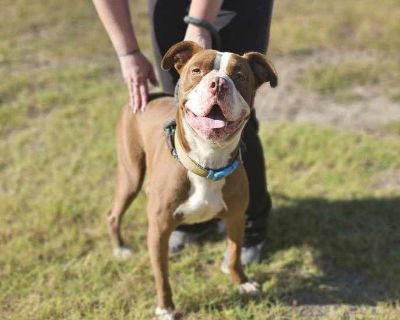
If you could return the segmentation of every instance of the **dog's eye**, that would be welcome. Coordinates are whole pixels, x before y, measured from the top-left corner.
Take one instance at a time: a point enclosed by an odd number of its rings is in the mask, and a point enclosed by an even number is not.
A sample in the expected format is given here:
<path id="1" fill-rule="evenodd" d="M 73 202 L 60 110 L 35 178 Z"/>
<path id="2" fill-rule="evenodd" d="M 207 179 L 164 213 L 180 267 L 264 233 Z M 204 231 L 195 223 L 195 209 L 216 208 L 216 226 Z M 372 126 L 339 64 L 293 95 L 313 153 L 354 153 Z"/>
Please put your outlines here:
<path id="1" fill-rule="evenodd" d="M 241 72 L 237 72 L 236 75 L 237 79 L 242 80 L 246 80 L 246 76 Z"/>
<path id="2" fill-rule="evenodd" d="M 192 74 L 200 74 L 201 72 L 200 68 L 194 68 L 191 70 Z"/>

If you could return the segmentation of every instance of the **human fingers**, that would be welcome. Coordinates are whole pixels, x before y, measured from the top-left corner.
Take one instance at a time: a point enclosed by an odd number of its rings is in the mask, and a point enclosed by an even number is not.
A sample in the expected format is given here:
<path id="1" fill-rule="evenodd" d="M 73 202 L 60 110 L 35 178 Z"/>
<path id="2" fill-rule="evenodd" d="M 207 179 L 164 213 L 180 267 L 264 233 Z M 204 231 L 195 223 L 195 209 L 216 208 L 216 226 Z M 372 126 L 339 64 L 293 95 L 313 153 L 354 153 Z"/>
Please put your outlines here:
<path id="1" fill-rule="evenodd" d="M 133 113 L 135 112 L 134 109 L 135 105 L 134 103 L 133 86 L 133 81 L 131 80 L 127 80 L 127 83 L 129 95 L 129 104 L 130 108 Z"/>
<path id="2" fill-rule="evenodd" d="M 140 110 L 141 105 L 140 88 L 139 83 L 135 82 L 133 84 L 133 97 L 134 103 L 133 112 L 135 113 L 139 110 Z"/>
<path id="3" fill-rule="evenodd" d="M 140 85 L 140 89 L 141 103 L 141 109 L 140 109 L 142 112 L 145 111 L 146 105 L 147 107 L 148 95 L 148 91 L 147 82 L 144 82 L 144 83 Z"/>

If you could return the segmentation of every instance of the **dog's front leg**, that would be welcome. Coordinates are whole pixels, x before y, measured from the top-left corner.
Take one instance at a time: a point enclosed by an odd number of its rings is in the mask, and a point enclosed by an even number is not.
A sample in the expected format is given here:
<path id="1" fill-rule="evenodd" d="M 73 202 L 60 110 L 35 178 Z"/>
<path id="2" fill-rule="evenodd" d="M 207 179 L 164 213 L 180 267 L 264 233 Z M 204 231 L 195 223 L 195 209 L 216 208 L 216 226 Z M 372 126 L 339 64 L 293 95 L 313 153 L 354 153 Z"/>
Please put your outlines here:
<path id="1" fill-rule="evenodd" d="M 168 277 L 168 245 L 169 237 L 172 231 L 172 230 L 167 224 L 159 222 L 159 216 L 153 216 L 149 219 L 148 238 L 148 247 L 156 285 L 157 301 L 156 315 L 157 315 L 159 319 L 166 320 L 170 320 L 174 319 L 174 305 L 172 299 L 172 293 Z"/>
<path id="2" fill-rule="evenodd" d="M 233 282 L 238 285 L 241 292 L 246 293 L 253 295 L 260 293 L 260 285 L 256 282 L 249 280 L 245 274 L 243 270 L 240 258 L 241 254 L 241 250 L 243 239 L 244 233 L 245 219 L 244 214 L 238 214 L 236 215 L 229 215 L 226 219 L 227 232 L 228 252 L 228 269 L 231 276 Z"/>

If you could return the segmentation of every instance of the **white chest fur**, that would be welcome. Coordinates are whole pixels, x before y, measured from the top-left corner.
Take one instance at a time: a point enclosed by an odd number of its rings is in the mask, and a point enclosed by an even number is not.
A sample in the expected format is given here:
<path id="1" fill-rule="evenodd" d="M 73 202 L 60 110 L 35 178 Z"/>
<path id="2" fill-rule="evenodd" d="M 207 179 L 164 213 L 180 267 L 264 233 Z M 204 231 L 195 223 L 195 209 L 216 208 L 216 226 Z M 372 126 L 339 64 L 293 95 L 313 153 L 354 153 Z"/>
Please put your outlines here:
<path id="1" fill-rule="evenodd" d="M 183 223 L 189 224 L 198 223 L 210 220 L 223 210 L 227 210 L 226 202 L 224 202 L 222 190 L 225 183 L 225 178 L 218 181 L 211 181 L 205 178 L 199 176 L 193 173 L 189 172 L 188 175 L 190 182 L 189 198 L 176 209 L 175 214 L 179 214 L 183 215 Z"/>

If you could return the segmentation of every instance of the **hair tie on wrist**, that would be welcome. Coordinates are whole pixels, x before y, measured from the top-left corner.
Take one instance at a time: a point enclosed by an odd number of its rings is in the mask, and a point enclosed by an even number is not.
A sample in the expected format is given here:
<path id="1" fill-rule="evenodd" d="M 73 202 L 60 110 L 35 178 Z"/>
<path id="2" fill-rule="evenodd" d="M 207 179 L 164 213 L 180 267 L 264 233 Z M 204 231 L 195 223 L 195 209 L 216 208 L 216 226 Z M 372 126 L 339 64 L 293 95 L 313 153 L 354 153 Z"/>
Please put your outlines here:
<path id="1" fill-rule="evenodd" d="M 141 49 L 137 48 L 131 51 L 129 51 L 125 53 L 118 54 L 118 57 L 121 57 L 119 58 L 123 57 L 130 56 L 140 52 L 140 50 Z"/>
<path id="2" fill-rule="evenodd" d="M 221 49 L 221 39 L 218 31 L 212 24 L 205 20 L 197 18 L 187 15 L 183 19 L 186 24 L 190 24 L 195 25 L 204 29 L 205 29 L 210 32 L 211 35 L 213 40 L 214 47 L 217 51 Z"/>

